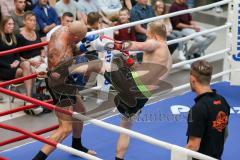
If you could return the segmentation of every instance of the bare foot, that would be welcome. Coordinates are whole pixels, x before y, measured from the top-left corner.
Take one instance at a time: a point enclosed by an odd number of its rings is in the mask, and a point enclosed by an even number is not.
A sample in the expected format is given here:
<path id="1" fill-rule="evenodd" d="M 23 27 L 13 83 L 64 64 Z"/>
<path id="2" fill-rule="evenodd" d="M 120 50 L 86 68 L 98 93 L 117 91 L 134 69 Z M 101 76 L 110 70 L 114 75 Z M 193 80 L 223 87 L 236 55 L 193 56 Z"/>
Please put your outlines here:
<path id="1" fill-rule="evenodd" d="M 91 155 L 97 155 L 97 153 L 96 152 L 92 150 L 88 150 L 88 152 L 87 153 Z"/>

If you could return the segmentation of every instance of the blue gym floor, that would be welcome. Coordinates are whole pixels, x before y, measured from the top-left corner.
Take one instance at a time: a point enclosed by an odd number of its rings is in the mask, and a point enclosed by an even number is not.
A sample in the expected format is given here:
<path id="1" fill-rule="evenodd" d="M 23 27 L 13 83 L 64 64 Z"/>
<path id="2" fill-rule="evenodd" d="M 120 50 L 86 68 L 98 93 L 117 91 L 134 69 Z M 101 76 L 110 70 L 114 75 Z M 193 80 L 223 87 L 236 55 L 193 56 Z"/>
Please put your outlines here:
<path id="1" fill-rule="evenodd" d="M 178 105 L 191 107 L 194 102 L 195 93 L 188 92 L 182 95 L 157 102 L 146 106 L 140 116 L 136 119 L 137 121 L 134 125 L 133 130 L 153 137 L 161 140 L 182 146 L 185 146 L 186 142 L 186 119 L 187 113 L 183 112 L 176 117 L 174 117 L 171 111 L 171 106 Z M 211 86 L 224 96 L 232 107 L 232 111 L 229 126 L 229 136 L 225 145 L 224 153 L 222 159 L 225 160 L 240 160 L 240 152 L 239 154 L 240 145 L 240 87 L 231 86 L 226 82 L 220 82 Z M 86 146 L 98 152 L 98 157 L 108 160 L 114 160 L 116 141 L 119 135 L 93 125 L 85 125 L 83 136 L 83 141 Z M 166 160 L 170 159 L 170 153 L 169 151 L 146 143 L 132 138 L 125 160 Z M 12 160 L 30 160 L 39 150 L 43 144 L 39 142 L 28 144 L 18 148 L 0 153 L 0 156 L 4 156 Z M 56 149 L 56 151 L 47 159 L 52 160 L 71 160 L 82 159 Z M 118 125 L 120 121 L 120 115 L 115 116 L 105 120 L 106 122 Z M 63 143 L 66 145 L 70 146 L 71 142 L 71 135 Z M 180 109 L 179 111 L 185 111 Z"/>

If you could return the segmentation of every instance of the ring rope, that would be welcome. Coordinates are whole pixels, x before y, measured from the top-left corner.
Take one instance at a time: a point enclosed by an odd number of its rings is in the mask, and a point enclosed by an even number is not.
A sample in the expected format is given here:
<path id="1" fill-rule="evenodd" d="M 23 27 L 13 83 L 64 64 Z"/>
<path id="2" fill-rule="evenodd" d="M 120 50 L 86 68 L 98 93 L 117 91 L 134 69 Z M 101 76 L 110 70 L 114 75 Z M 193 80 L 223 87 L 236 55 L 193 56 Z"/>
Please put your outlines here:
<path id="1" fill-rule="evenodd" d="M 103 160 L 99 158 L 83 152 L 72 148 L 61 144 L 54 141 L 52 141 L 36 134 L 32 133 L 22 129 L 12 126 L 1 123 L 0 124 L 0 128 L 1 128 L 12 131 L 24 134 L 25 135 L 30 137 L 47 144 L 51 146 L 59 149 L 69 153 L 86 159 L 93 160 Z"/>
<path id="2" fill-rule="evenodd" d="M 171 13 L 170 13 L 163 15 L 150 18 L 138 21 L 129 23 L 116 26 L 112 27 L 110 27 L 94 31 L 89 32 L 88 35 L 91 35 L 104 33 L 106 32 L 118 30 L 126 28 L 131 27 L 142 24 L 147 23 L 158 20 L 172 17 L 189 13 L 191 13 L 204 10 L 209 9 L 226 4 L 229 4 L 227 3 L 232 2 L 232 0 L 223 0 L 221 1 L 207 5 L 194 8 L 184 10 Z"/>
<path id="3" fill-rule="evenodd" d="M 161 141 L 146 135 L 141 134 L 137 132 L 122 128 L 122 127 L 117 126 L 104 122 L 100 120 L 94 119 L 90 119 L 89 121 L 89 118 L 76 112 L 75 112 L 68 110 L 63 109 L 39 100 L 31 98 L 21 94 L 11 91 L 8 90 L 1 87 L 0 88 L 0 92 L 4 93 L 5 94 L 10 95 L 23 100 L 36 104 L 40 105 L 47 108 L 51 110 L 55 110 L 64 114 L 72 116 L 74 118 L 81 120 L 87 120 L 91 123 L 97 126 L 110 130 L 117 132 L 126 134 L 130 136 L 157 146 L 172 150 L 175 149 L 176 149 L 183 152 L 183 153 L 187 153 L 188 155 L 193 157 L 195 158 L 207 160 L 216 160 L 216 159 L 205 155 L 188 149 L 175 145 L 165 142 Z"/>

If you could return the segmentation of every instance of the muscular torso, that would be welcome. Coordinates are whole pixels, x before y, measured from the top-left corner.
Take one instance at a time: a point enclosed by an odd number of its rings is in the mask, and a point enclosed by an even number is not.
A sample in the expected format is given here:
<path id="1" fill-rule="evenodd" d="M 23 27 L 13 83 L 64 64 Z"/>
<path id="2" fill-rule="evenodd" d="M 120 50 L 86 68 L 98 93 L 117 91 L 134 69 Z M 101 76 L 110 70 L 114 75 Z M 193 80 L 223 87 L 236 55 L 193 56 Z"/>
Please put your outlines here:
<path id="1" fill-rule="evenodd" d="M 151 52 L 144 52 L 143 56 L 143 60 L 142 63 L 133 66 L 133 68 L 136 72 L 137 70 L 138 75 L 140 75 L 140 79 L 145 86 L 150 90 L 156 89 L 156 85 L 157 87 L 163 79 L 164 80 L 168 74 L 171 68 L 172 64 L 172 58 L 167 45 L 166 43 L 159 43 L 158 48 Z"/>
<path id="2" fill-rule="evenodd" d="M 69 33 L 66 27 L 62 27 L 60 28 L 52 34 L 51 38 L 48 45 L 48 70 L 50 71 L 52 70 L 58 65 L 62 62 L 69 60 L 72 56 L 73 58 L 73 51 L 75 47 L 75 45 L 68 43 Z"/>

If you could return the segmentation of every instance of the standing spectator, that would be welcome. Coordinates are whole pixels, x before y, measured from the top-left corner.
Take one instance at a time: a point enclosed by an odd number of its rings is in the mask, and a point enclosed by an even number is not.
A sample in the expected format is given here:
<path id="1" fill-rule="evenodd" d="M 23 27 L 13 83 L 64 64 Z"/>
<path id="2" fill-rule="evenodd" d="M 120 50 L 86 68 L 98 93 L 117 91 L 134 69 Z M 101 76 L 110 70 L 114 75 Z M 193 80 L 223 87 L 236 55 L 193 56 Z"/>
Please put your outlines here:
<path id="1" fill-rule="evenodd" d="M 99 7 L 97 1 L 99 0 L 79 0 L 77 4 L 78 7 L 80 11 L 86 15 L 86 23 L 87 21 L 87 15 L 92 12 L 97 12 L 101 15 L 104 22 L 105 23 L 109 26 L 113 23 L 107 18 Z"/>
<path id="2" fill-rule="evenodd" d="M 24 19 L 23 21 L 24 25 L 18 36 L 18 46 L 24 46 L 36 44 L 41 42 L 41 40 L 39 36 L 35 31 L 36 27 L 36 17 L 34 13 L 30 11 L 27 11 L 24 15 Z M 44 48 L 38 48 L 31 50 L 22 52 L 21 51 L 20 56 L 23 61 L 28 61 L 31 65 L 33 71 L 36 72 L 45 72 L 47 68 L 47 63 L 46 54 Z"/>
<path id="3" fill-rule="evenodd" d="M 20 58 L 18 54 L 9 54 L 0 57 L 0 70 L 1 74 L 0 75 L 0 79 L 5 80 L 10 80 L 24 76 L 26 76 L 32 73 L 30 65 L 30 63 L 26 61 L 21 62 Z M 11 49 L 13 49 L 17 47 L 17 41 L 14 32 L 14 22 L 12 18 L 8 16 L 6 16 L 2 21 L 0 27 L 0 51 L 5 51 Z M 27 96 L 31 97 L 32 95 L 32 80 L 26 80 L 28 81 L 24 81 L 25 89 L 26 87 Z"/>
<path id="4" fill-rule="evenodd" d="M 124 41 L 134 41 L 136 40 L 134 28 L 133 27 L 129 27 L 129 28 L 120 29 L 120 30 L 114 32 L 114 38 L 115 40 Z M 119 19 L 117 24 L 115 25 L 120 25 L 122 24 L 129 23 L 130 15 L 129 10 L 126 8 L 124 8 L 119 11 Z"/>
<path id="5" fill-rule="evenodd" d="M 14 0 L 0 0 L 0 5 L 3 18 L 5 16 L 10 16 L 10 12 L 14 10 Z"/>
<path id="6" fill-rule="evenodd" d="M 74 20 L 78 19 L 78 20 L 82 19 L 80 18 L 83 17 L 82 13 L 80 12 L 79 11 L 77 7 L 77 2 L 73 0 L 59 0 L 55 5 L 55 9 L 58 15 L 58 17 L 62 17 L 65 12 L 71 12 L 73 14 L 74 18 Z"/>
<path id="7" fill-rule="evenodd" d="M 191 65 L 190 76 L 190 81 L 191 89 L 198 95 L 195 99 L 195 105 L 191 109 L 188 116 L 188 126 L 187 133 L 188 139 L 187 144 L 187 148 L 215 158 L 220 159 L 223 152 L 224 147 L 224 143 L 227 136 L 227 127 L 229 119 L 230 111 L 230 107 L 225 98 L 220 95 L 216 93 L 216 91 L 211 89 L 209 84 L 210 84 L 212 73 L 213 68 L 207 61 L 202 60 L 195 62 Z"/>
<path id="8" fill-rule="evenodd" d="M 41 36 L 45 36 L 49 31 L 55 27 L 55 26 L 60 24 L 60 22 L 57 15 L 56 11 L 51 7 L 48 4 L 48 0 L 39 0 L 39 2 L 33 10 L 34 14 L 35 13 L 37 20 L 38 23 L 40 27 L 40 30 Z"/>
<path id="9" fill-rule="evenodd" d="M 14 32 L 17 33 L 19 33 L 21 28 L 23 27 L 23 18 L 25 11 L 24 11 L 26 7 L 26 0 L 14 0 L 15 8 L 15 10 L 13 11 L 11 11 L 11 15 L 14 20 L 15 24 Z M 39 32 L 39 27 L 37 24 L 36 31 Z"/>
<path id="10" fill-rule="evenodd" d="M 187 36 L 193 34 L 202 30 L 204 30 L 204 28 L 200 28 L 192 19 L 192 16 L 189 14 L 186 14 L 177 16 L 171 18 L 172 26 L 173 24 L 173 29 L 179 30 L 182 32 L 183 36 Z M 197 36 L 193 38 L 193 42 L 194 41 L 191 47 L 188 52 L 188 55 L 187 55 L 189 59 L 199 57 L 204 54 L 205 51 L 216 38 L 216 33 L 211 33 L 201 36 Z M 187 9 L 189 8 L 185 2 L 187 0 L 175 0 L 172 4 L 169 11 L 170 13 Z"/>
<path id="11" fill-rule="evenodd" d="M 55 26 L 52 30 L 47 33 L 46 37 L 46 41 L 49 41 L 51 37 L 52 34 L 61 27 L 63 26 L 67 26 L 68 25 L 74 21 L 74 17 L 72 13 L 70 12 L 66 12 L 66 14 L 65 12 L 61 18 L 61 25 L 59 25 Z"/>
<path id="12" fill-rule="evenodd" d="M 132 8 L 130 16 L 130 21 L 132 22 L 141 20 L 153 17 L 155 17 L 155 13 L 152 7 L 148 5 L 147 6 L 148 0 L 137 0 L 137 4 Z M 135 26 L 136 36 L 136 41 L 143 42 L 147 39 L 146 33 L 147 33 L 146 27 L 147 29 L 147 24 L 145 23 L 146 24 L 137 25 Z M 142 61 L 143 53 L 138 53 L 137 56 L 138 61 Z"/>

